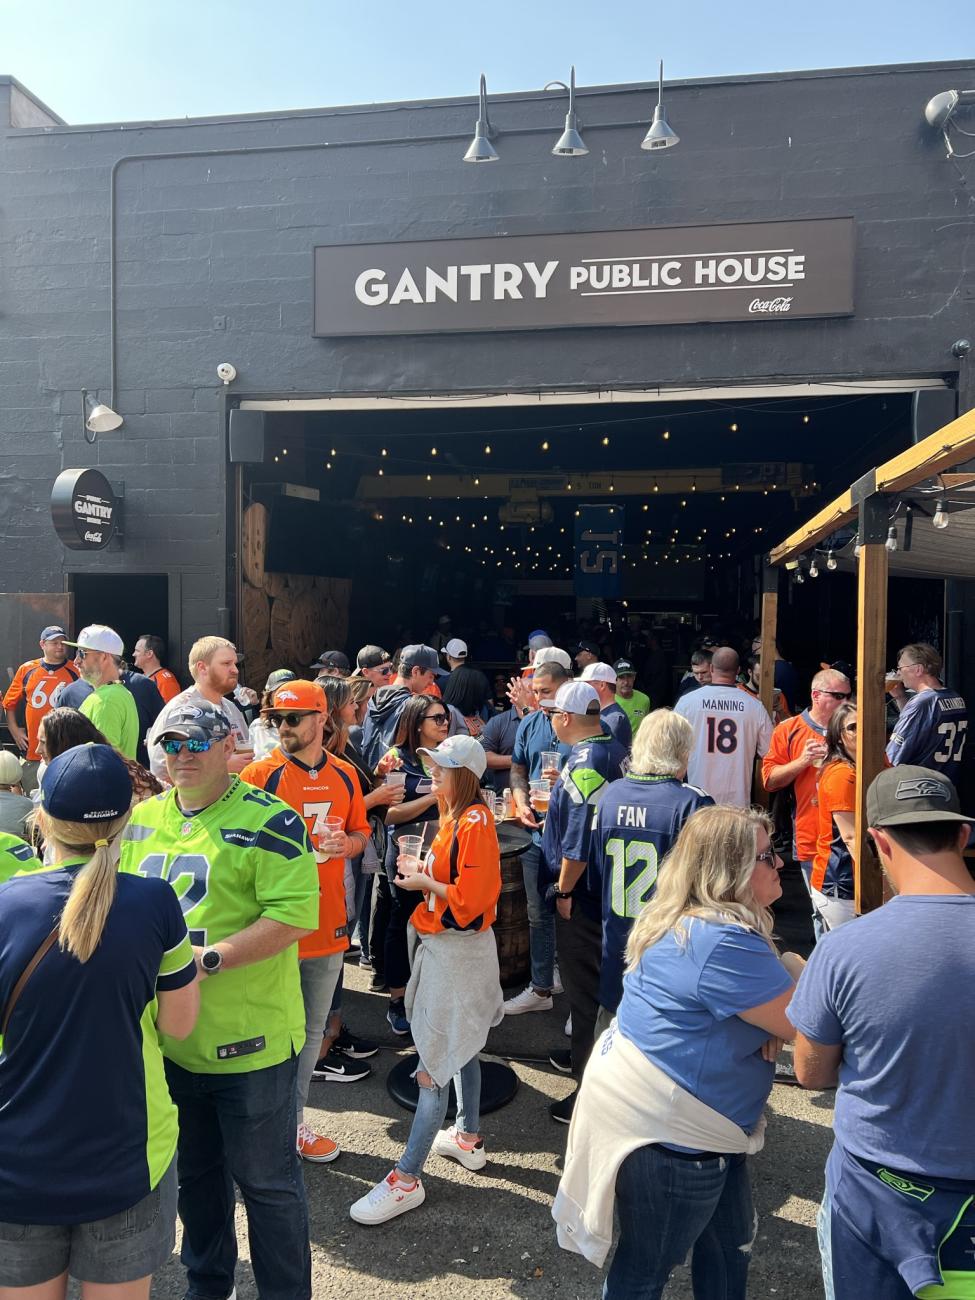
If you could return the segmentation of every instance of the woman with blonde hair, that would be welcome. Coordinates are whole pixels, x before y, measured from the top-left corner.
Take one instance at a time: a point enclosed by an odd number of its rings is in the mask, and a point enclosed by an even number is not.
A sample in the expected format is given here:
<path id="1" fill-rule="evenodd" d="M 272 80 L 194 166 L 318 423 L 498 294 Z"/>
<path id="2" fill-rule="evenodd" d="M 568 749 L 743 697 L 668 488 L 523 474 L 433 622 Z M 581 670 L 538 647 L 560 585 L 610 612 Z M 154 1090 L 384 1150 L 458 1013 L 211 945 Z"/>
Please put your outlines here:
<path id="1" fill-rule="evenodd" d="M 158 1033 L 181 1039 L 192 1031 L 200 1004 L 195 959 L 178 899 L 167 881 L 117 873 L 117 841 L 128 820 L 133 788 L 125 760 L 108 745 L 87 744 L 69 749 L 50 761 L 41 784 L 40 829 L 54 856 L 52 864 L 9 879 L 0 888 L 0 1294 L 10 1300 L 28 1288 L 31 1300 L 64 1300 L 69 1275 L 81 1283 L 82 1300 L 148 1300 L 152 1273 L 170 1257 L 175 1237 L 177 1116 L 166 1085 Z"/>
<path id="2" fill-rule="evenodd" d="M 482 1169 L 487 1160 L 479 1128 L 481 1070 L 478 1056 L 492 1027 L 504 1018 L 496 942 L 491 932 L 501 887 L 500 857 L 495 823 L 481 796 L 480 781 L 486 769 L 486 752 L 472 736 L 455 735 L 435 747 L 416 751 L 431 763 L 441 825 L 422 866 L 401 851 L 397 864 L 399 888 L 423 897 L 410 922 L 412 970 L 405 998 L 419 1060 L 417 1067 L 418 1103 L 406 1148 L 391 1173 L 349 1208 L 353 1221 L 375 1226 L 421 1205 L 426 1195 L 420 1176 L 430 1152 L 457 1161 L 469 1170 Z M 442 1130 L 452 1078 L 457 1098 L 456 1125 Z"/>
<path id="3" fill-rule="evenodd" d="M 614 1200 L 622 1233 L 604 1288 L 604 1300 L 658 1300 L 672 1269 L 691 1252 L 694 1300 L 743 1300 L 755 1222 L 745 1155 L 761 1148 L 764 1126 L 763 1111 L 773 1084 L 775 1054 L 793 1031 L 785 1013 L 795 980 L 772 944 L 772 903 L 781 895 L 780 860 L 770 842 L 770 819 L 757 811 L 713 805 L 690 816 L 661 868 L 656 892 L 634 924 L 627 945 L 627 967 L 617 1019 L 593 1052 L 574 1113 L 564 1174 L 553 1213 L 559 1225 L 559 1243 L 601 1265 L 611 1246 Z"/>

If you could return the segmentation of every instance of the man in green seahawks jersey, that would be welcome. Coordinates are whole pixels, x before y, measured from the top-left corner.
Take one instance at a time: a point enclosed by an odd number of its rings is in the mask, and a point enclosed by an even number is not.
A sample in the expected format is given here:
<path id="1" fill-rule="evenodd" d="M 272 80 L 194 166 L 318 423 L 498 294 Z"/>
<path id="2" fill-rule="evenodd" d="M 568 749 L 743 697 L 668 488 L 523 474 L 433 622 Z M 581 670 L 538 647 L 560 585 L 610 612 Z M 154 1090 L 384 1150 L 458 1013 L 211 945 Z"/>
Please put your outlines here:
<path id="1" fill-rule="evenodd" d="M 179 896 L 203 983 L 200 1015 L 194 1031 L 182 1041 L 162 1037 L 168 1085 L 179 1112 L 179 1211 L 184 1227 L 181 1257 L 187 1269 L 189 1300 L 225 1300 L 234 1293 L 237 1246 L 234 1228 L 234 1181 L 240 1188 L 247 1213 L 252 1262 L 259 1296 L 267 1300 L 311 1300 L 311 1279 L 307 1208 L 295 1139 L 294 1111 L 297 1058 L 304 1041 L 304 1010 L 297 959 L 297 940 L 319 926 L 319 883 L 315 860 L 302 817 L 278 798 L 243 782 L 227 768 L 236 744 L 225 715 L 210 704 L 186 704 L 170 716 L 160 739 L 173 789 L 136 806 L 124 835 L 120 870 L 168 879 Z"/>
<path id="2" fill-rule="evenodd" d="M 15 875 L 38 869 L 40 865 L 32 847 L 16 835 L 0 831 L 0 884 Z"/>

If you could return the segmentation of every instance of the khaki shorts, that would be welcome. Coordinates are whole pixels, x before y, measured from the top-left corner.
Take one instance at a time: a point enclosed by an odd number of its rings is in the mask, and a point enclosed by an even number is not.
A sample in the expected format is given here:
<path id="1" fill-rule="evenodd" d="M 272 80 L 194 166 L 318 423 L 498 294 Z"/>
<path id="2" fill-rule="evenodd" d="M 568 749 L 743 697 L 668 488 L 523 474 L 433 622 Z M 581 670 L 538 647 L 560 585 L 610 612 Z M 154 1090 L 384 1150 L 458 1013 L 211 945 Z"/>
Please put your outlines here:
<path id="1" fill-rule="evenodd" d="M 155 1189 L 139 1203 L 117 1214 L 95 1222 L 67 1225 L 27 1225 L 0 1221 L 0 1287 L 37 1286 L 68 1272 L 77 1281 L 107 1285 L 131 1282 L 153 1273 L 167 1261 L 174 1250 L 177 1201 L 176 1163 L 175 1158 Z"/>

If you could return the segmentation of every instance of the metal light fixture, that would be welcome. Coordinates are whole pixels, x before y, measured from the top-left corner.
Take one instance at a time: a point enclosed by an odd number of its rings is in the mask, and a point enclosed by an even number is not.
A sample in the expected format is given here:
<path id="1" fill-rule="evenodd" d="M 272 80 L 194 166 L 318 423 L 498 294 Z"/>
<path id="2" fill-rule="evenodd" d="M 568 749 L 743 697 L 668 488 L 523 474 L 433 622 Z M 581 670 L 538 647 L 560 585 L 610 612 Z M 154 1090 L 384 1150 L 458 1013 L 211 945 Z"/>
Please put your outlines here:
<path id="1" fill-rule="evenodd" d="M 465 162 L 477 163 L 497 161 L 499 156 L 491 143 L 496 134 L 489 121 L 487 107 L 486 77 L 481 73 L 479 92 L 479 114 L 476 124 L 474 137 L 464 157 Z"/>
<path id="2" fill-rule="evenodd" d="M 949 524 L 949 518 L 947 508 L 947 499 L 943 497 L 938 500 L 937 508 L 932 519 L 933 527 L 939 530 L 943 530 L 947 528 Z"/>
<path id="3" fill-rule="evenodd" d="M 82 409 L 85 441 L 93 445 L 98 434 L 112 431 L 120 427 L 123 423 L 123 417 L 109 407 L 90 395 L 87 390 L 82 390 Z"/>
<path id="4" fill-rule="evenodd" d="M 953 126 L 961 135 L 972 136 L 972 132 L 963 130 L 953 119 L 959 107 L 967 101 L 975 104 L 975 90 L 960 91 L 951 89 L 936 95 L 929 100 L 924 109 L 924 117 L 930 126 L 941 131 L 944 139 L 948 158 L 970 158 L 975 156 L 975 150 L 960 155 L 954 150 L 949 135 L 949 126 Z"/>
<path id="5" fill-rule="evenodd" d="M 667 121 L 666 115 L 662 100 L 663 88 L 663 63 L 661 59 L 659 67 L 658 102 L 655 107 L 651 125 L 641 144 L 641 149 L 649 151 L 668 148 L 678 144 L 680 138 Z"/>
<path id="6" fill-rule="evenodd" d="M 568 86 L 562 81 L 554 81 L 547 83 L 544 90 L 558 87 L 567 90 L 569 97 L 569 105 L 563 132 L 551 151 L 554 156 L 574 157 L 587 155 L 589 151 L 579 132 L 575 107 L 575 65 L 570 68 L 570 82 Z"/>

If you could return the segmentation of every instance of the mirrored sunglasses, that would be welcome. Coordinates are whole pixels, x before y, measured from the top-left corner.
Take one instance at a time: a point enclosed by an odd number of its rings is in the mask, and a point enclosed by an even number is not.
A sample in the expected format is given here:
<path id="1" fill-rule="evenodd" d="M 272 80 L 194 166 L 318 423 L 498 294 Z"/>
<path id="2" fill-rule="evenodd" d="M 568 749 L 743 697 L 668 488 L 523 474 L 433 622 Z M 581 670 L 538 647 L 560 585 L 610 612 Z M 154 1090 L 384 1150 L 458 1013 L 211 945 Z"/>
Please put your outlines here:
<path id="1" fill-rule="evenodd" d="M 167 755 L 178 755 L 184 747 L 191 753 L 205 753 L 211 748 L 212 740 L 186 739 L 168 739 L 161 742 L 162 748 Z"/>

